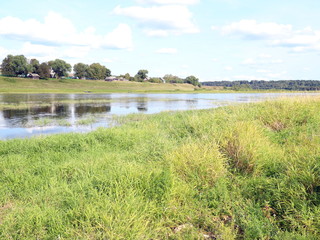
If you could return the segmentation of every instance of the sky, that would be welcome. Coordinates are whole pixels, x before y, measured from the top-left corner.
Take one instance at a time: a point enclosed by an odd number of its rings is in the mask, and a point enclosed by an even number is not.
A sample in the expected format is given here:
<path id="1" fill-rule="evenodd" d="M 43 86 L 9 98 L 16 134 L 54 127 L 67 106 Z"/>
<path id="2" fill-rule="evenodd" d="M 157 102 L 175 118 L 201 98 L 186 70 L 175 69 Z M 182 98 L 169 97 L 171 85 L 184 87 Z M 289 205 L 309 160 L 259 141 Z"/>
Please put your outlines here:
<path id="1" fill-rule="evenodd" d="M 109 1 L 101 0 L 9 0 L 0 0 L 0 60 L 4 59 L 8 54 L 25 55 L 28 59 L 35 58 L 42 62 L 60 58 L 73 65 L 80 62 L 88 64 L 97 62 L 109 68 L 114 76 L 129 73 L 134 76 L 140 69 L 148 69 L 150 77 L 162 77 L 166 74 L 172 74 L 183 78 L 193 74 L 202 81 L 233 80 L 245 80 L 320 79 L 320 0 L 270 0 L 266 1 L 248 0 L 116 0 Z"/>

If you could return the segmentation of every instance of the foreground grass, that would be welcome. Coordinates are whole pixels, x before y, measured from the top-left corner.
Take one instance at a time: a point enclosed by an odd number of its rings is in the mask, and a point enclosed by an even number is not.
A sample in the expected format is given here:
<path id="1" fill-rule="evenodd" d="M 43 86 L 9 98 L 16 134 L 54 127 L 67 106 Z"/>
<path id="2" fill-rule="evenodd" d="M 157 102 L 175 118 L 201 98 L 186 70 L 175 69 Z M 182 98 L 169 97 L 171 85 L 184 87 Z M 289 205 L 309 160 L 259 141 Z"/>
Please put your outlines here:
<path id="1" fill-rule="evenodd" d="M 124 126 L 107 129 L 102 129 L 86 134 L 66 134 L 28 140 L 13 140 L 0 142 L 0 239 L 283 239 L 320 239 L 320 98 L 299 98 L 244 105 L 208 110 L 158 114 L 153 116 L 135 115 L 118 119 Z"/>

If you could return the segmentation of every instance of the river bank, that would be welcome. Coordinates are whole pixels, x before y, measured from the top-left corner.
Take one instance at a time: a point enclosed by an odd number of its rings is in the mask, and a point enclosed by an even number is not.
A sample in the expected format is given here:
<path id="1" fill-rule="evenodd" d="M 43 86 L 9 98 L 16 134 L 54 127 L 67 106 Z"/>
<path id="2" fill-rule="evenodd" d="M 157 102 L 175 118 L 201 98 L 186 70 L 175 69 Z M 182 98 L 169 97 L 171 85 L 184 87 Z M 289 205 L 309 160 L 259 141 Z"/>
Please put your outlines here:
<path id="1" fill-rule="evenodd" d="M 0 183 L 0 239 L 102 239 L 279 239 L 318 239 L 320 226 L 319 170 L 320 136 L 320 98 L 310 97 L 244 104 L 213 109 L 151 115 L 134 114 L 117 119 L 122 126 L 106 129 L 101 129 L 85 134 L 67 134 L 38 138 L 0 141 Z"/>
<path id="2" fill-rule="evenodd" d="M 81 93 L 85 94 L 90 93 L 126 93 L 130 92 L 135 93 L 239 93 L 243 92 L 246 93 L 270 93 L 277 92 L 275 93 L 288 92 L 300 92 L 298 91 L 272 90 L 249 90 L 251 89 L 237 91 L 226 89 L 205 86 L 201 88 L 188 84 L 155 83 L 145 82 L 123 82 L 119 81 L 109 82 L 98 80 L 64 79 L 49 79 L 47 80 L 23 78 L 6 77 L 0 76 L 0 93 Z"/>

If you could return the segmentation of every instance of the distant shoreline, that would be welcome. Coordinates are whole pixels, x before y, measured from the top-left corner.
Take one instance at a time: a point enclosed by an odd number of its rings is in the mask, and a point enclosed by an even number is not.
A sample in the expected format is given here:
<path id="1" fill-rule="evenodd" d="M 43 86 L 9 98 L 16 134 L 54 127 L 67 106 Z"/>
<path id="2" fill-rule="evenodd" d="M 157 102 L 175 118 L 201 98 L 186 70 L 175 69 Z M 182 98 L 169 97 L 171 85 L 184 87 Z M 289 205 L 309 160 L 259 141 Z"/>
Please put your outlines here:
<path id="1" fill-rule="evenodd" d="M 9 77 L 0 76 L 0 94 L 18 93 L 28 93 L 32 94 L 41 93 L 71 93 L 86 94 L 90 93 L 94 94 L 101 93 L 239 93 L 243 92 L 248 93 L 262 93 L 285 92 L 304 92 L 302 91 L 293 91 L 277 89 L 264 90 L 242 89 L 237 90 L 218 88 L 220 87 L 214 87 L 204 86 L 200 88 L 189 84 L 164 83 L 134 82 L 125 82 L 117 81 L 109 82 L 102 80 L 92 80 L 70 79 L 53 79 L 43 80 L 23 78 Z M 320 92 L 318 91 L 307 91 L 310 92 Z"/>

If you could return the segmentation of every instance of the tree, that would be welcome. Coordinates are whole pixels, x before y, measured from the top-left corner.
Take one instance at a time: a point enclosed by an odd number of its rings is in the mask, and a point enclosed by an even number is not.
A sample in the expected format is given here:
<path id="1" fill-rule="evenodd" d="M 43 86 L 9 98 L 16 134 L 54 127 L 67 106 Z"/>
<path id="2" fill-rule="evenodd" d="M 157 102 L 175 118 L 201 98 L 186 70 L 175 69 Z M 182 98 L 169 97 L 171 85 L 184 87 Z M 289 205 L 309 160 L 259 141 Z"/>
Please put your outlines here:
<path id="1" fill-rule="evenodd" d="M 50 66 L 57 76 L 59 78 L 63 76 L 67 76 L 67 73 L 71 71 L 71 65 L 67 63 L 63 60 L 59 59 L 55 59 L 57 60 L 51 61 L 49 62 L 49 66 Z"/>
<path id="2" fill-rule="evenodd" d="M 148 70 L 139 70 L 137 74 L 135 75 L 136 81 L 141 82 L 145 80 L 148 76 L 148 72 L 149 74 Z"/>
<path id="3" fill-rule="evenodd" d="M 42 79 L 46 79 L 50 78 L 50 70 L 51 70 L 49 65 L 46 63 L 41 63 L 38 70 L 39 77 Z"/>
<path id="4" fill-rule="evenodd" d="M 13 55 L 6 55 L 8 56 L 4 59 L 3 60 L 1 66 L 2 70 L 2 74 L 4 75 L 11 76 L 15 76 L 15 73 L 13 63 L 12 64 Z"/>
<path id="5" fill-rule="evenodd" d="M 149 82 L 154 83 L 163 83 L 163 80 L 161 78 L 153 77 L 155 78 L 151 78 L 150 77 Z"/>
<path id="6" fill-rule="evenodd" d="M 185 83 L 187 83 L 191 84 L 195 86 L 199 86 L 200 88 L 201 84 L 199 83 L 199 79 L 194 76 L 190 75 L 192 76 L 188 76 L 185 80 Z"/>
<path id="7" fill-rule="evenodd" d="M 86 64 L 80 63 L 78 63 L 74 65 L 73 69 L 75 73 L 75 76 L 79 78 L 80 79 L 86 78 L 88 76 L 88 72 L 89 66 Z"/>
<path id="8" fill-rule="evenodd" d="M 111 76 L 111 71 L 109 69 L 102 65 L 98 63 L 94 63 L 90 65 L 87 71 L 88 73 L 88 78 L 91 79 L 97 80 L 100 79 L 104 79 L 109 76 Z"/>
<path id="9" fill-rule="evenodd" d="M 171 74 L 167 74 L 162 78 L 168 83 L 182 83 L 184 82 L 183 79 L 182 79 L 177 76 L 175 76 Z"/>
<path id="10" fill-rule="evenodd" d="M 126 73 L 124 76 L 125 79 L 130 80 L 131 77 L 129 73 Z"/>
<path id="11" fill-rule="evenodd" d="M 39 74 L 39 70 L 40 64 L 38 60 L 36 59 L 31 59 L 30 62 L 30 72 Z"/>
<path id="12" fill-rule="evenodd" d="M 8 55 L 3 61 L 1 65 L 2 69 L 2 73 L 5 75 L 12 76 L 25 75 L 28 73 L 29 69 L 29 66 L 26 57 L 22 55 L 18 55 L 14 56 L 12 55 Z"/>

